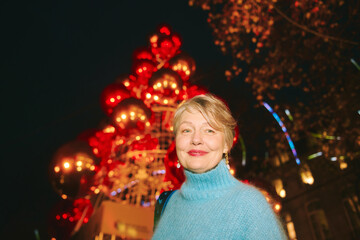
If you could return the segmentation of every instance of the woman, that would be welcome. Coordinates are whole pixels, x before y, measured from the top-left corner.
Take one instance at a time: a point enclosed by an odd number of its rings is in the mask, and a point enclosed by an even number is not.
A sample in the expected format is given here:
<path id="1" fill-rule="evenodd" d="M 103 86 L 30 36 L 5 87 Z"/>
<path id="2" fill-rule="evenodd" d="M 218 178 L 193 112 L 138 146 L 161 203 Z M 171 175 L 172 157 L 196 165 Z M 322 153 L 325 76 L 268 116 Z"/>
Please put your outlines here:
<path id="1" fill-rule="evenodd" d="M 227 156 L 233 144 L 234 130 L 236 123 L 229 110 L 223 102 L 210 94 L 197 96 L 181 104 L 176 111 L 173 122 L 177 154 L 180 164 L 184 167 L 186 179 L 180 189 L 172 194 L 157 225 L 152 239 L 156 240 L 181 239 L 187 240 L 200 239 L 249 239 L 253 240 L 262 239 L 287 239 L 285 234 L 276 216 L 260 191 L 235 179 L 229 172 L 227 165 Z"/>

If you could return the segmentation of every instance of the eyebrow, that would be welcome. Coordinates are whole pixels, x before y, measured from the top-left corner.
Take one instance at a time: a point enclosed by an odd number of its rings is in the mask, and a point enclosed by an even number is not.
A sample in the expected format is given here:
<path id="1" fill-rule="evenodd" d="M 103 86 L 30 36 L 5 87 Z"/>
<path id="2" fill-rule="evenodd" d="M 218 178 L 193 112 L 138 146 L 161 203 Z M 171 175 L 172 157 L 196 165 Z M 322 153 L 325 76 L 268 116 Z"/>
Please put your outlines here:
<path id="1" fill-rule="evenodd" d="M 184 121 L 180 123 L 180 125 L 184 124 L 188 124 L 193 125 L 193 122 L 188 121 Z M 203 122 L 202 125 L 206 125 L 211 126 L 208 122 Z"/>

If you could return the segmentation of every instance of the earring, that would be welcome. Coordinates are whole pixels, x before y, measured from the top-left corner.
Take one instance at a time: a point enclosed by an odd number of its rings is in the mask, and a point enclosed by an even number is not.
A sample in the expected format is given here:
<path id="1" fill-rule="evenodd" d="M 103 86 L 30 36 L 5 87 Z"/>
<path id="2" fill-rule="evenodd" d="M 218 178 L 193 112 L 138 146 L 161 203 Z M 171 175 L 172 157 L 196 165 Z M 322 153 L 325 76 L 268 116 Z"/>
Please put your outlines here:
<path id="1" fill-rule="evenodd" d="M 230 169 L 229 160 L 228 154 L 226 151 L 225 156 L 226 164 L 228 169 Z"/>
<path id="2" fill-rule="evenodd" d="M 181 167 L 181 165 L 179 161 L 180 160 L 177 160 L 177 164 L 176 167 L 179 168 Z"/>

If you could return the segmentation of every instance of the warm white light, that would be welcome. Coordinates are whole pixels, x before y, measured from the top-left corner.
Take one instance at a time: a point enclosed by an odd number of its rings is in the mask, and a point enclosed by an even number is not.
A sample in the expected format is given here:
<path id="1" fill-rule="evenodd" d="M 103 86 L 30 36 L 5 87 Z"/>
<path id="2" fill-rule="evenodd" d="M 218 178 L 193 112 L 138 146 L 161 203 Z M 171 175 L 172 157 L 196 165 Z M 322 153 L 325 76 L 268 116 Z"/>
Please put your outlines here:
<path id="1" fill-rule="evenodd" d="M 126 114 L 122 114 L 121 117 L 121 118 L 125 120 L 127 118 Z"/>
<path id="2" fill-rule="evenodd" d="M 291 240 L 296 239 L 296 234 L 293 222 L 288 222 L 287 224 L 287 228 L 289 235 L 289 237 Z"/>
<path id="3" fill-rule="evenodd" d="M 311 175 L 311 177 L 309 177 L 306 179 L 306 183 L 310 185 L 312 185 L 314 183 L 314 179 Z"/>
<path id="4" fill-rule="evenodd" d="M 65 162 L 63 165 L 65 169 L 71 168 L 70 167 L 70 163 L 69 162 Z"/>
<path id="5" fill-rule="evenodd" d="M 307 184 L 312 185 L 314 183 L 314 179 L 310 170 L 309 166 L 306 164 L 307 165 L 303 165 L 300 170 L 300 175 L 303 182 Z"/>
<path id="6" fill-rule="evenodd" d="M 55 166 L 54 169 L 54 170 L 57 174 L 60 170 L 60 167 L 59 166 Z"/>
<path id="7" fill-rule="evenodd" d="M 114 133 L 115 131 L 115 127 L 111 126 L 107 126 L 103 131 L 105 133 Z"/>
<path id="8" fill-rule="evenodd" d="M 277 203 L 277 205 L 276 203 L 274 207 L 276 211 L 279 211 L 281 209 L 281 205 Z"/>
<path id="9" fill-rule="evenodd" d="M 277 179 L 273 180 L 273 186 L 274 186 L 277 193 L 280 197 L 284 198 L 286 196 L 286 192 L 283 186 L 282 180 L 280 179 Z"/>
<path id="10" fill-rule="evenodd" d="M 283 188 L 281 191 L 280 189 L 280 194 L 279 195 L 280 197 L 285 198 L 286 196 L 286 192 Z"/>
<path id="11" fill-rule="evenodd" d="M 152 43 L 156 43 L 158 40 L 158 36 L 157 35 L 153 35 L 150 39 L 151 44 Z"/>
<path id="12" fill-rule="evenodd" d="M 341 162 L 340 165 L 340 169 L 343 170 L 347 168 L 348 166 L 346 162 Z"/>

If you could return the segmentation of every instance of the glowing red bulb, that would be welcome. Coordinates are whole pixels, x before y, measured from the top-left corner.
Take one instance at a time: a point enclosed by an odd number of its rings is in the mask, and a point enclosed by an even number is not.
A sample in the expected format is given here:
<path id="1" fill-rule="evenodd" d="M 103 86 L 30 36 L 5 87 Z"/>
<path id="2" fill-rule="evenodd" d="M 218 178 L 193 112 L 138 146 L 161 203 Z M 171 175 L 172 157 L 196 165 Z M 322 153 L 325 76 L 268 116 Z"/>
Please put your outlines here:
<path id="1" fill-rule="evenodd" d="M 170 35 L 171 33 L 169 28 L 165 26 L 164 26 L 160 28 L 159 32 L 166 35 Z"/>

